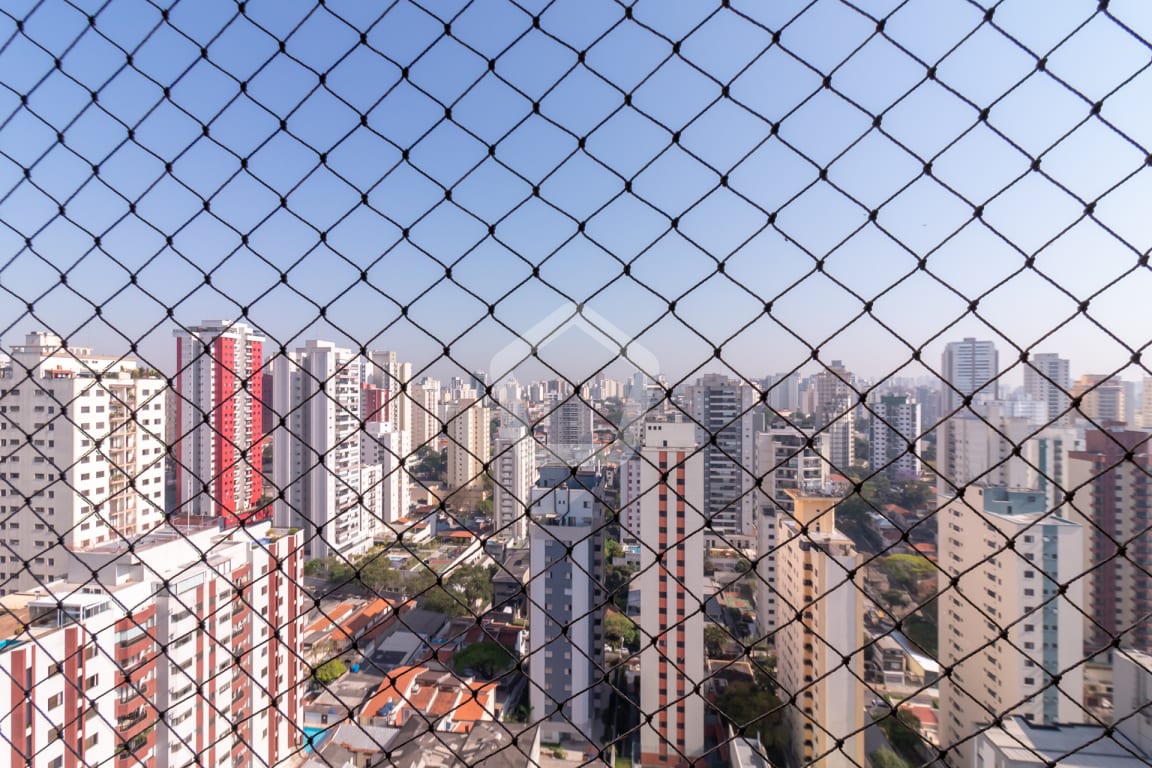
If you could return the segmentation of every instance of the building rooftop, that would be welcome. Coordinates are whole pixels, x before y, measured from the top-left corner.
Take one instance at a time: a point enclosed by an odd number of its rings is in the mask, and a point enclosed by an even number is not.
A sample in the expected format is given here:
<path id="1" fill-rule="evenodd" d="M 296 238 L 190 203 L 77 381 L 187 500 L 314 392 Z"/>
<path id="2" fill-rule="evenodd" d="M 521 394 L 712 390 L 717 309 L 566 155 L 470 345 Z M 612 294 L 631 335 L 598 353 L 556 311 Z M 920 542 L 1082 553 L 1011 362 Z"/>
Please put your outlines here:
<path id="1" fill-rule="evenodd" d="M 1103 726 L 1077 724 L 1039 725 L 1031 723 L 1021 717 L 1015 716 L 1006 719 L 1001 727 L 990 727 L 978 738 L 991 742 L 1005 758 L 1023 765 L 1057 764 L 1064 768 L 1132 768 L 1149 765 L 1152 757 L 1140 751 L 1136 745 L 1117 733 L 1110 737 L 1105 736 Z"/>
<path id="2" fill-rule="evenodd" d="M 367 756 L 382 754 L 393 742 L 401 729 L 368 725 L 346 722 L 334 727 L 315 755 L 305 762 L 302 768 L 335 768 L 346 765 L 357 765 Z"/>
<path id="3" fill-rule="evenodd" d="M 533 745 L 537 737 L 538 726 L 498 722 L 477 722 L 466 733 L 451 733 L 431 730 L 429 724 L 420 719 L 411 719 L 403 726 L 393 742 L 402 746 L 392 751 L 388 764 L 396 768 L 509 768 L 526 768 L 537 765 L 532 758 Z"/>
<path id="4" fill-rule="evenodd" d="M 495 582 L 521 582 L 530 565 L 530 550 L 526 548 L 509 550 L 505 559 L 491 579 Z"/>

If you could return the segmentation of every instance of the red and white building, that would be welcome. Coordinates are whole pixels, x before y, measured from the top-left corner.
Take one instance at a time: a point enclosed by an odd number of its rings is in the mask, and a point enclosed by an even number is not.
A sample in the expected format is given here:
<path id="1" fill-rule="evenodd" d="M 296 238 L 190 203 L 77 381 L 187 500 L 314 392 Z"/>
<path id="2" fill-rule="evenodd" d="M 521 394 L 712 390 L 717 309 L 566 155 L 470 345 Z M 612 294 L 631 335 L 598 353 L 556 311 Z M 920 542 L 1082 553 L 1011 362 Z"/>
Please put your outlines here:
<path id="1" fill-rule="evenodd" d="M 262 463 L 264 391 L 263 345 L 265 338 L 243 322 L 211 321 L 174 332 L 177 339 L 176 414 L 176 464 L 177 512 L 192 517 L 223 517 L 227 523 L 245 519 L 263 497 Z"/>
<path id="2" fill-rule="evenodd" d="M 704 679 L 704 613 L 700 609 L 704 599 L 704 461 L 696 442 L 694 423 L 646 422 L 641 453 L 641 487 L 639 540 L 649 545 L 641 547 L 641 567 L 636 579 L 643 597 L 639 626 L 641 633 L 641 747 L 640 764 L 644 766 L 680 766 L 692 764 L 704 751 L 704 699 L 694 690 Z"/>
<path id="3" fill-rule="evenodd" d="M 279 532 L 266 525 L 224 531 L 157 529 L 131 543 L 110 543 L 75 553 L 67 580 L 3 599 L 0 638 L 0 764 L 60 768 L 96 765 L 177 768 L 194 765 L 254 768 L 277 765 L 303 747 L 302 698 L 309 671 L 299 655 L 303 621 L 301 534 Z"/>

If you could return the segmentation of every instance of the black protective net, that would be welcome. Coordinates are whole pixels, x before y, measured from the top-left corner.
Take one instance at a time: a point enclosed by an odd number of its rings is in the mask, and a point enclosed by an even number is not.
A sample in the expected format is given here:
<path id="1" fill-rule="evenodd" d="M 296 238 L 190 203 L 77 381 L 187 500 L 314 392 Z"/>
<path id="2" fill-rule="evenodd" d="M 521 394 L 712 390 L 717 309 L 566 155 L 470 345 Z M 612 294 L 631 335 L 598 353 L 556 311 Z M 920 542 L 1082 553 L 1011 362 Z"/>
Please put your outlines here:
<path id="1" fill-rule="evenodd" d="M 1152 545 L 1147 534 L 1152 375 L 1146 365 L 1152 98 L 1152 9 L 1142 2 L 887 0 L 723 3 L 589 0 L 12 2 L 0 3 L 0 662 L 0 764 L 63 766 L 647 765 L 1119 765 L 1152 763 Z"/>

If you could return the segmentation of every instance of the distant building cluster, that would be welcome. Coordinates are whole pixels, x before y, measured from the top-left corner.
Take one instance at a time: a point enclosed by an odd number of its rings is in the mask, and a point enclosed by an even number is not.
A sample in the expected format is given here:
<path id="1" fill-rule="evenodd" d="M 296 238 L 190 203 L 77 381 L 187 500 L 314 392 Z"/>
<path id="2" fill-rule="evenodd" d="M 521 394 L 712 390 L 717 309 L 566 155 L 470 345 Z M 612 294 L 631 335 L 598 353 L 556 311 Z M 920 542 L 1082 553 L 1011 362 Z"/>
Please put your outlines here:
<path id="1" fill-rule="evenodd" d="M 0 663 L 12 685 L 0 688 L 9 762 L 58 767 L 133 759 L 144 765 L 371 765 L 379 757 L 417 766 L 503 759 L 511 768 L 546 763 L 551 748 L 599 758 L 614 746 L 642 767 L 693 765 L 720 745 L 733 763 L 865 766 L 875 725 L 893 699 L 932 759 L 942 747 L 951 766 L 1079 764 L 1150 757 L 1152 545 L 1148 543 L 1152 383 L 1071 373 L 1069 361 L 1049 352 L 1030 356 L 1021 388 L 1006 387 L 995 343 L 971 337 L 946 344 L 937 379 L 865 380 L 840 361 L 751 381 L 708 372 L 675 387 L 656 375 L 521 382 L 477 372 L 444 380 L 417 373 L 393 351 L 359 351 L 314 338 L 274 354 L 260 331 L 239 322 L 205 322 L 176 332 L 177 367 L 170 375 L 33 332 L 0 367 Z M 721 710 L 734 690 L 774 696 L 776 744 L 727 736 Z M 1101 714 L 1119 723 L 1109 739 L 1099 739 Z"/>

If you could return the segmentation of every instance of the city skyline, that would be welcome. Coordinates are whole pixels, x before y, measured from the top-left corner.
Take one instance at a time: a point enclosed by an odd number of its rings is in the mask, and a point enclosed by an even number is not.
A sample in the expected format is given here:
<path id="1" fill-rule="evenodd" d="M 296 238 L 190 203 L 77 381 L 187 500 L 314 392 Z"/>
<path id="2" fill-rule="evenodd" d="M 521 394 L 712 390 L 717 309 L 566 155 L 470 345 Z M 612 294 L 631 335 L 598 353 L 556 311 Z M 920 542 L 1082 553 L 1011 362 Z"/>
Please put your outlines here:
<path id="1" fill-rule="evenodd" d="M 1152 330 L 1145 307 L 1152 287 L 1152 3 L 1142 0 L 227 0 L 10 0 L 0 6 L 0 680 L 0 764 L 54 768 L 132 762 L 146 768 L 343 768 L 384 761 L 398 768 L 609 766 L 613 768 L 864 768 L 1152 765 Z"/>

